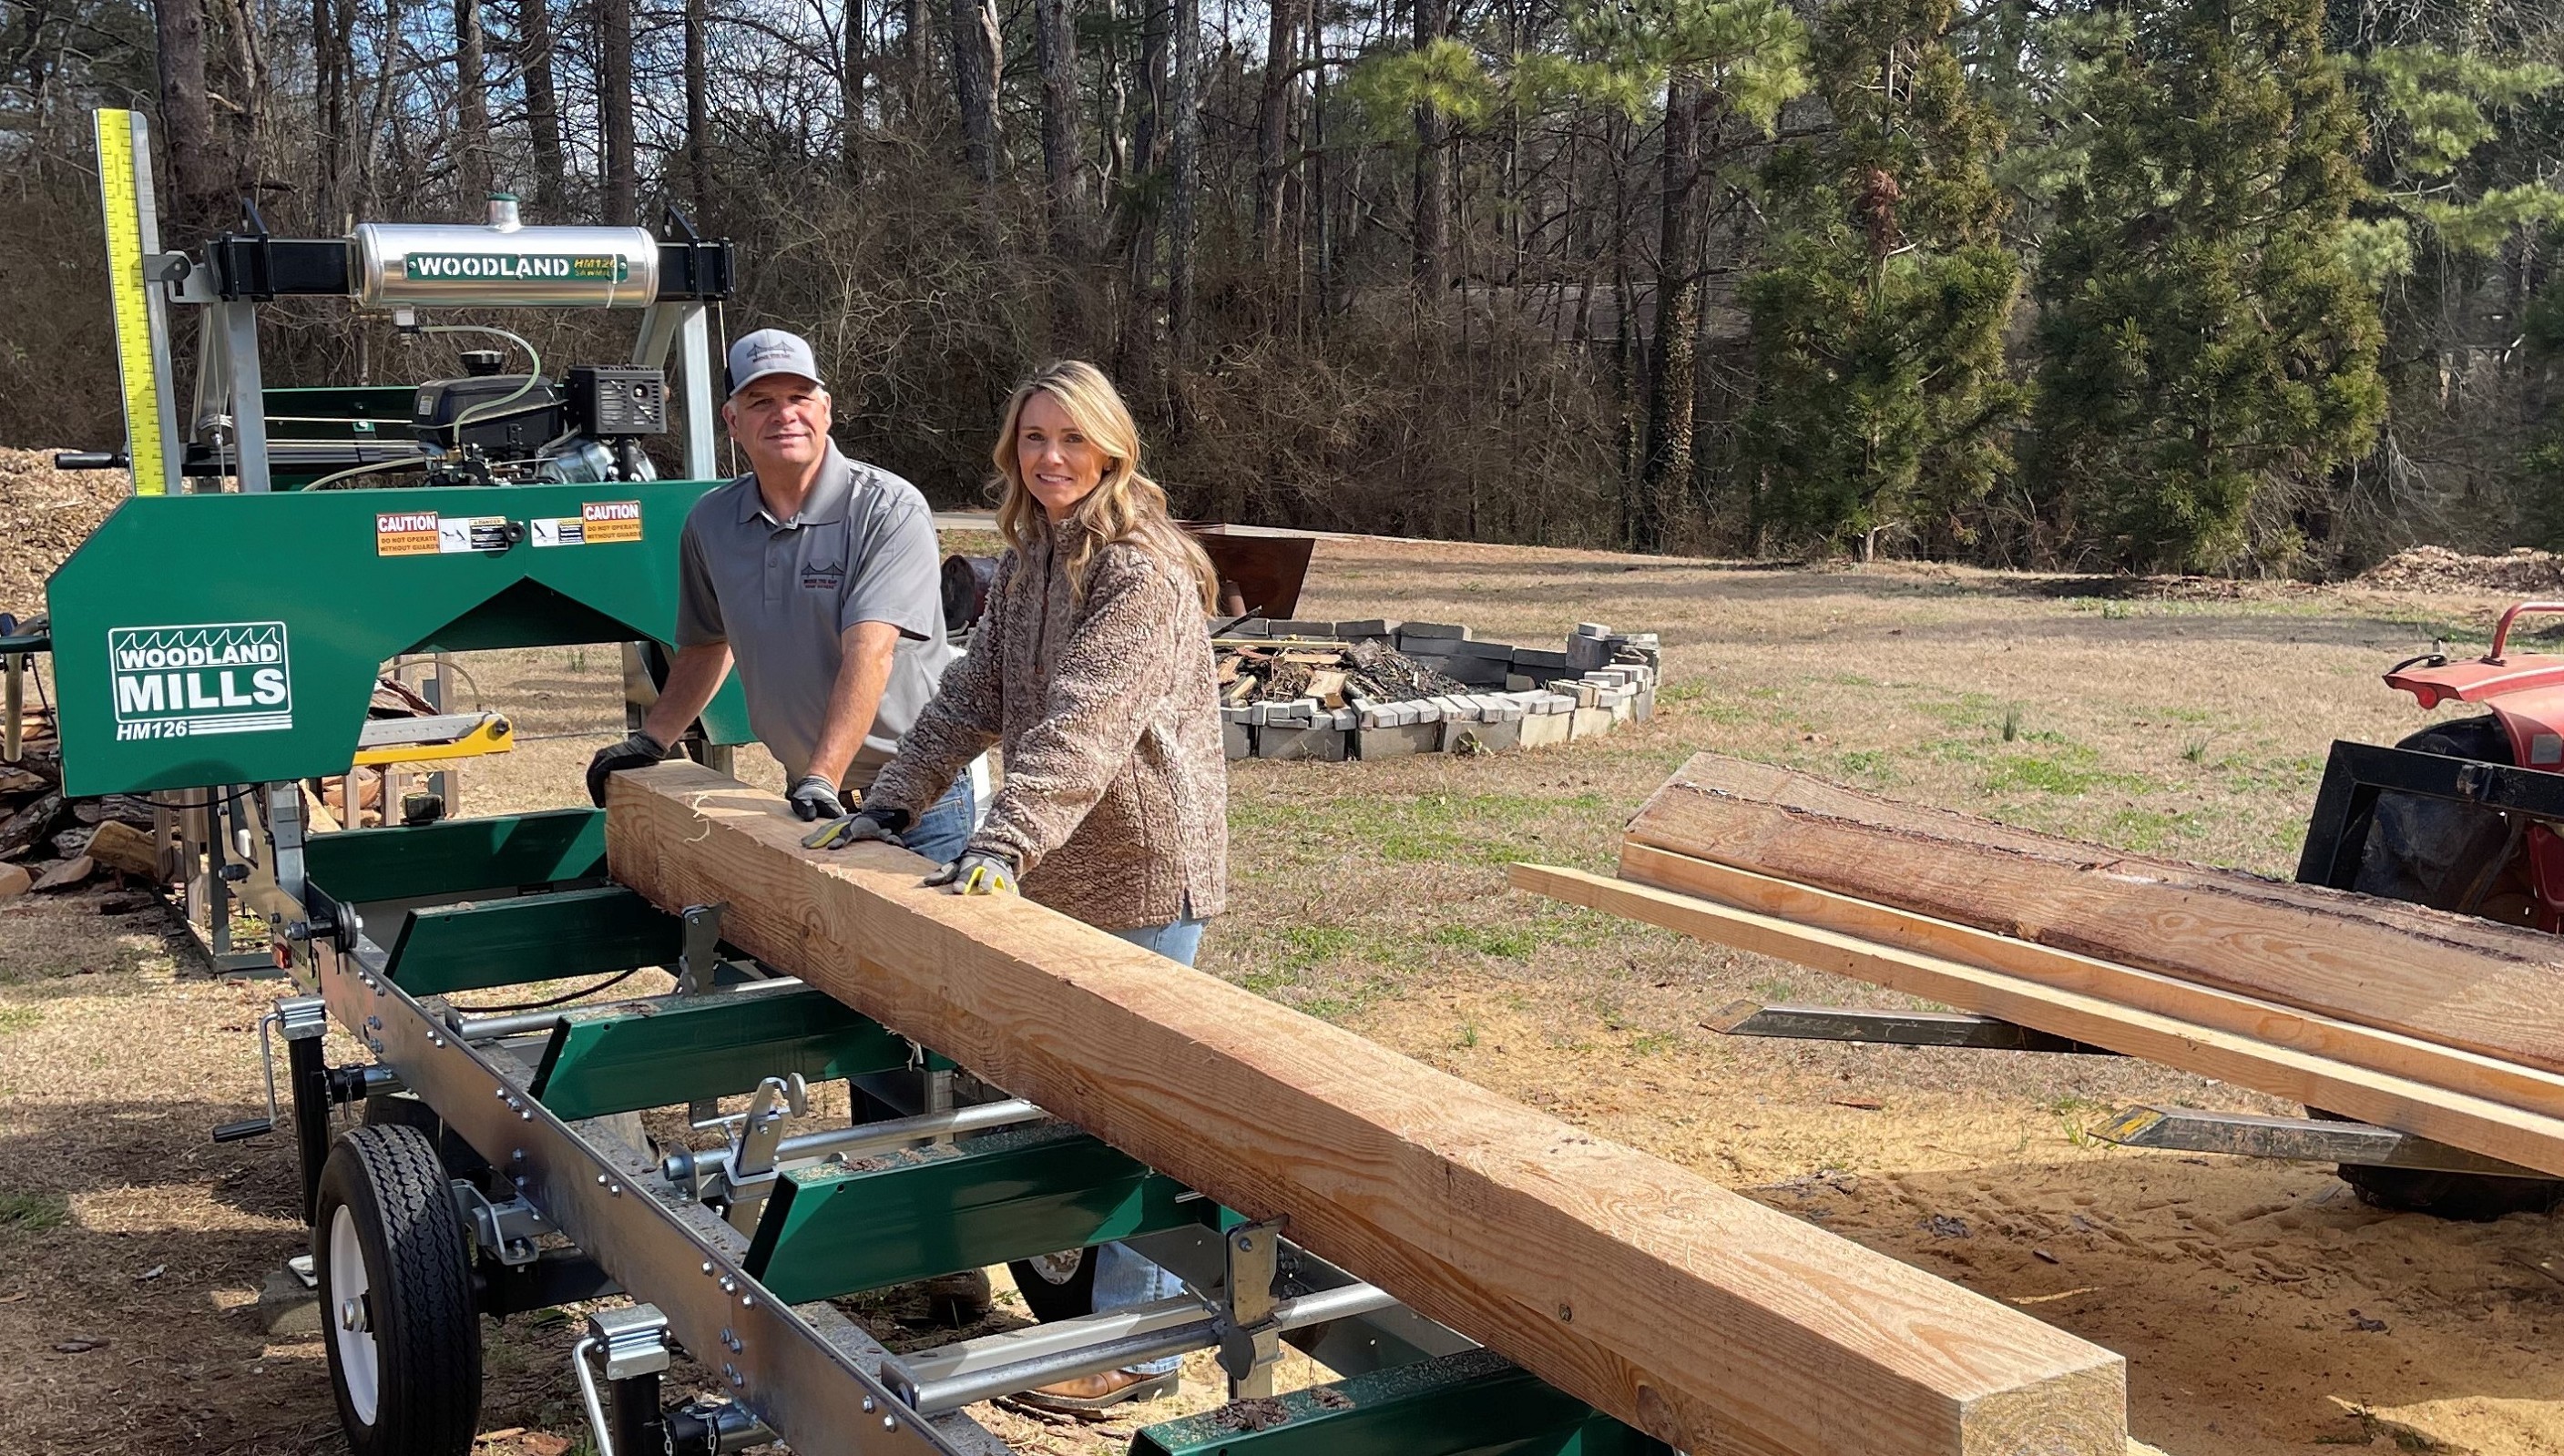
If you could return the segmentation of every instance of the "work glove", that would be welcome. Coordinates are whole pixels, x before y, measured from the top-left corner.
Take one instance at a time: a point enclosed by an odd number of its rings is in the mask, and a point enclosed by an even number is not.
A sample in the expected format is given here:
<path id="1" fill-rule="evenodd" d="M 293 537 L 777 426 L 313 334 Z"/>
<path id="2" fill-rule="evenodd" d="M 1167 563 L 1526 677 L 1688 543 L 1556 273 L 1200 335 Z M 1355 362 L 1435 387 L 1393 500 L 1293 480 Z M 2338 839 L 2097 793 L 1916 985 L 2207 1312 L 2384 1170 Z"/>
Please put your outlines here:
<path id="1" fill-rule="evenodd" d="M 858 842 L 869 840 L 905 848 L 900 832 L 910 824 L 911 816 L 906 809 L 887 808 L 878 810 L 865 809 L 825 822 L 802 839 L 803 847 L 815 849 L 842 849 Z"/>
<path id="2" fill-rule="evenodd" d="M 620 742 L 600 749 L 593 755 L 586 770 L 585 781 L 593 803 L 600 807 L 604 806 L 608 774 L 630 768 L 643 767 L 662 762 L 672 750 L 645 732 L 636 730 Z"/>
<path id="3" fill-rule="evenodd" d="M 961 857 L 926 878 L 922 883 L 929 887 L 941 887 L 957 895 L 1016 895 L 1016 872 L 1011 862 L 1001 855 L 977 851 L 965 851 Z"/>
<path id="4" fill-rule="evenodd" d="M 791 785 L 787 797 L 795 816 L 804 821 L 837 819 L 846 816 L 847 811 L 839 796 L 837 786 L 821 775 L 805 775 Z"/>

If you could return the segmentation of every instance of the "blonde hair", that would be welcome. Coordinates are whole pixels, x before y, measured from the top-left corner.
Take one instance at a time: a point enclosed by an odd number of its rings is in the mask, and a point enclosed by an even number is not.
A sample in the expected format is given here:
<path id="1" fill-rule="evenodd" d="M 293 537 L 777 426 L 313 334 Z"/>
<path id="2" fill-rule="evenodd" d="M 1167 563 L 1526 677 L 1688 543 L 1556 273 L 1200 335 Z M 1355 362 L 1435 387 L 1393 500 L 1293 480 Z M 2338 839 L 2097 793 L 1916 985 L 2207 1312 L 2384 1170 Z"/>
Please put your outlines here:
<path id="1" fill-rule="evenodd" d="M 1021 552 L 1032 529 L 1049 527 L 1045 510 L 1022 480 L 1016 441 L 1022 411 L 1035 392 L 1049 393 L 1091 445 L 1108 457 L 1099 485 L 1074 507 L 1065 526 L 1065 562 L 1072 589 L 1083 595 L 1086 569 L 1095 551 L 1106 544 L 1131 543 L 1157 557 L 1166 566 L 1192 576 L 1205 613 L 1217 609 L 1217 576 L 1203 548 L 1173 520 L 1165 491 L 1140 470 L 1138 425 L 1122 396 L 1100 369 L 1082 360 L 1065 360 L 1044 365 L 1014 391 L 1006 406 L 992 457 L 1001 496 L 996 513 L 997 528 L 1010 546 Z"/>

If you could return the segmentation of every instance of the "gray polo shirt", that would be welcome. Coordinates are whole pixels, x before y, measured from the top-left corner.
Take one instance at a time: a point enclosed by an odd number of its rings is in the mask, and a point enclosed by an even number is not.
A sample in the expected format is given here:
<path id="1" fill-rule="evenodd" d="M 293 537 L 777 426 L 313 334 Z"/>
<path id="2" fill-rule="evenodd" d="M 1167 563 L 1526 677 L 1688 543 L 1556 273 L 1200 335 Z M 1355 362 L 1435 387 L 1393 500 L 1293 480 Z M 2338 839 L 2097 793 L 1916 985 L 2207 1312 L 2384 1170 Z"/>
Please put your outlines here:
<path id="1" fill-rule="evenodd" d="M 752 729 L 795 780 L 807 770 L 841 662 L 841 635 L 859 621 L 889 622 L 901 633 L 877 715 L 844 779 L 848 787 L 866 788 L 931 699 L 955 654 L 948 644 L 941 605 L 939 544 L 926 502 L 909 482 L 869 465 L 848 461 L 831 442 L 822 470 L 797 515 L 780 522 L 767 514 L 752 473 L 707 493 L 690 513 L 682 532 L 676 643 L 681 647 L 727 642 L 735 656 Z"/>

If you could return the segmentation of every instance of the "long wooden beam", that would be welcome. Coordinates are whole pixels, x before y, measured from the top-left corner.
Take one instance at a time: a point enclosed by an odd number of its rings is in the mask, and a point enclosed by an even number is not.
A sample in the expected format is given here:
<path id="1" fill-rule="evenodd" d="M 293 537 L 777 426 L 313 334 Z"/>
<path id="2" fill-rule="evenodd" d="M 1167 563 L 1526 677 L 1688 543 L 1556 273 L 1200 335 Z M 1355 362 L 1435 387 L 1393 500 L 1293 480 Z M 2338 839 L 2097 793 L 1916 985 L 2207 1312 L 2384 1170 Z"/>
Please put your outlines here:
<path id="1" fill-rule="evenodd" d="M 1780 957 L 2187 1070 L 2564 1176 L 2564 1121 L 2132 1006 L 2116 1000 L 1643 885 L 1547 866 L 1515 865 L 1510 873 L 1515 886 L 1581 906 L 1614 913 L 1734 947 Z"/>
<path id="2" fill-rule="evenodd" d="M 804 850 L 780 800 L 686 762 L 614 775 L 608 799 L 608 861 L 614 878 L 666 908 L 725 902 L 723 937 L 1252 1217 L 1287 1215 L 1293 1237 L 1601 1409 L 1690 1452 L 2119 1456 L 2125 1445 L 2125 1367 L 2121 1357 L 2015 1311 L 1723 1189 L 1675 1165 L 1582 1132 L 1336 1028 L 1017 899 L 957 898 L 919 888 L 923 860 L 878 846 L 831 854 Z"/>
<path id="3" fill-rule="evenodd" d="M 2398 902 L 2134 855 L 1877 798 L 1781 768 L 1701 753 L 1685 764 L 1630 824 L 1627 841 L 1826 890 L 2545 1070 L 2564 1073 L 2564 958 L 2553 936 Z"/>
<path id="4" fill-rule="evenodd" d="M 2108 1002 L 2436 1086 L 2550 1117 L 2564 1118 L 2564 1076 L 2148 971 L 2001 936 L 1961 925 L 1640 845 L 1626 844 L 1620 861 L 1620 878 L 2086 994 Z"/>

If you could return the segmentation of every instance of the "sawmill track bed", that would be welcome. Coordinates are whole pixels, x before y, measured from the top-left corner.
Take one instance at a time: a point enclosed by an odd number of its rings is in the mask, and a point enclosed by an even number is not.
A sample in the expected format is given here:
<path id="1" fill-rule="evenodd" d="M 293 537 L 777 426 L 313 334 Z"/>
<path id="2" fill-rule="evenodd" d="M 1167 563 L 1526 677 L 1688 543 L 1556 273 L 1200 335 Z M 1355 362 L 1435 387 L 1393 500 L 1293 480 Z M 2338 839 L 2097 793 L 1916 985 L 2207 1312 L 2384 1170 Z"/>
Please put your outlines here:
<path id="1" fill-rule="evenodd" d="M 2394 741 L 2420 717 L 2374 675 L 2436 636 L 2479 639 L 2491 598 L 2296 588 L 2131 590 L 1961 570 L 1774 571 L 1569 552 L 1327 539 L 1318 547 L 1304 613 L 1465 622 L 1506 641 L 1553 635 L 1562 619 L 1643 623 L 1662 633 L 1665 669 L 1654 716 L 1572 754 L 1233 765 L 1235 905 L 1205 942 L 1204 968 L 1962 1284 L 2128 1355 L 2133 1430 L 2169 1453 L 2298 1453 L 2310 1447 L 2528 1453 L 2564 1449 L 2564 1231 L 2551 1216 L 2456 1225 L 2366 1208 L 2321 1167 L 2107 1149 L 2083 1130 L 2127 1102 L 2285 1113 L 2271 1101 L 2138 1062 L 1725 1040 L 1701 1025 L 1735 998 L 1877 1004 L 1872 988 L 1507 892 L 1503 865 L 1522 858 L 1608 872 L 1628 816 L 1680 761 L 1701 748 L 1788 764 L 1889 795 L 2150 853 L 2285 874 L 2331 738 Z M 97 887 L 0 904 L 0 1441 L 40 1456 L 181 1448 L 195 1456 L 341 1451 L 319 1336 L 259 1326 L 260 1285 L 303 1238 L 290 1139 L 212 1145 L 206 1128 L 263 1112 L 254 1029 L 280 986 L 179 976 L 172 923 Z M 619 700 L 613 655 L 591 648 L 468 656 L 480 693 L 518 722 L 522 747 L 472 769 L 468 813 L 566 804 Z M 482 1443 L 491 1456 L 559 1456 L 584 1436 L 563 1358 L 579 1321 L 545 1314 L 490 1325 Z M 1179 1400 L 1092 1427 L 975 1406 L 982 1424 L 1023 1451 L 1120 1452 L 1138 1424 L 1220 1404 L 1216 1369 L 1194 1355 Z M 949 1341 L 914 1298 L 846 1306 L 893 1349 Z M 680 1365 L 671 1388 L 708 1388 L 718 1374 Z M 1024 1318 L 1002 1297 L 989 1330 Z M 331 1060 L 363 1060 L 334 1029 Z"/>

